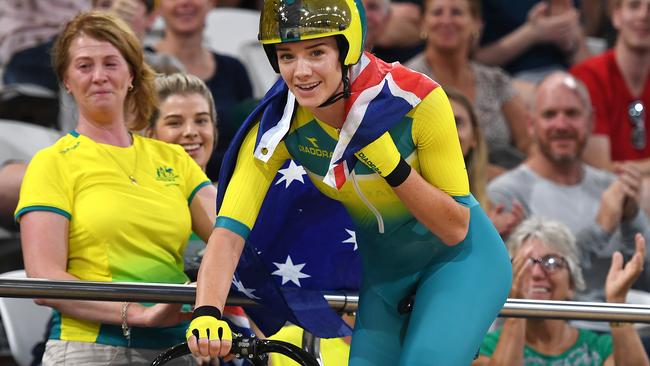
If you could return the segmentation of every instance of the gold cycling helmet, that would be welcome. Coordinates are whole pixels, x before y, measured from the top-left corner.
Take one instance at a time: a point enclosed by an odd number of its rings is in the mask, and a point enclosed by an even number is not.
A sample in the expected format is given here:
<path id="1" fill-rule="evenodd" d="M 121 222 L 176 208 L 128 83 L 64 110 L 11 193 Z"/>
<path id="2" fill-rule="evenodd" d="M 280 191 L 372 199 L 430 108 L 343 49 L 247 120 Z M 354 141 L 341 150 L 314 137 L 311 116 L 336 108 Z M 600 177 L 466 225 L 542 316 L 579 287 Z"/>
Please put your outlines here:
<path id="1" fill-rule="evenodd" d="M 360 0 L 265 0 L 260 19 L 259 39 L 274 70 L 279 73 L 278 61 L 275 52 L 275 44 L 320 38 L 331 36 L 336 36 L 342 66 L 354 65 L 358 62 L 363 52 L 366 29 L 365 11 Z"/>

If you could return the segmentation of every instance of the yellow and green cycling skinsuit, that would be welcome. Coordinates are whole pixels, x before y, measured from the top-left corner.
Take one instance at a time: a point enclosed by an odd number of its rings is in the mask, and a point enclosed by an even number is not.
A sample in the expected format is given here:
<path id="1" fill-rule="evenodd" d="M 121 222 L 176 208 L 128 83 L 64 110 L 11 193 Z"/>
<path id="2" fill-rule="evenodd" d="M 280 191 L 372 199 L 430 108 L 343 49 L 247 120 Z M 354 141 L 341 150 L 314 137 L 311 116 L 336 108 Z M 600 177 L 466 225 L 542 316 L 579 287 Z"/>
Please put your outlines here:
<path id="1" fill-rule="evenodd" d="M 356 226 L 358 242 L 363 261 L 363 276 L 358 317 L 355 326 L 350 359 L 350 365 L 419 365 L 433 362 L 437 365 L 465 365 L 469 364 L 490 324 L 506 299 L 510 287 L 511 268 L 503 242 L 470 192 L 466 172 L 451 108 L 442 88 L 436 88 L 390 130 L 391 136 L 403 158 L 431 184 L 453 197 L 458 203 L 470 208 L 471 216 L 469 232 L 465 240 L 455 246 L 447 246 L 413 217 L 385 180 L 361 163 L 357 163 L 345 184 L 339 191 L 323 183 L 339 134 L 336 129 L 318 120 L 306 109 L 298 106 L 293 116 L 290 129 L 267 163 L 255 159 L 253 153 L 258 124 L 250 129 L 240 148 L 234 173 L 228 185 L 216 224 L 246 238 L 256 219 L 266 193 L 276 173 L 285 160 L 291 158 L 301 163 L 319 191 L 344 205 Z M 397 305 L 402 298 L 417 292 L 412 313 L 402 315 L 397 312 Z"/>

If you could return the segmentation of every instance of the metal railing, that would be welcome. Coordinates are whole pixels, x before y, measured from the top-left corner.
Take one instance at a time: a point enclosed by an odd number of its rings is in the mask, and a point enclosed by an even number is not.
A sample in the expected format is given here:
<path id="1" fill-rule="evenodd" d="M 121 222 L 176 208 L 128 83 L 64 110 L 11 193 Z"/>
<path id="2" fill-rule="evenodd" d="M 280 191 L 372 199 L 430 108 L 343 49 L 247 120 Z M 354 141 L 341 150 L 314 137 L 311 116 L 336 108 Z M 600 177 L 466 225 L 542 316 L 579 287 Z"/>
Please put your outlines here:
<path id="1" fill-rule="evenodd" d="M 45 298 L 115 301 L 193 304 L 196 292 L 195 285 L 178 285 L 147 283 L 131 283 L 72 281 L 56 281 L 37 279 L 0 278 L 0 297 L 31 298 Z M 558 319 L 650 323 L 650 306 L 646 305 L 561 301 L 546 301 L 515 299 L 508 299 L 499 315 L 505 317 L 549 318 Z M 334 310 L 341 312 L 355 312 L 358 304 L 358 294 L 339 292 L 325 292 L 324 296 Z M 257 305 L 254 301 L 240 295 L 231 295 L 228 299 L 228 305 L 252 306 Z"/>
<path id="2" fill-rule="evenodd" d="M 196 285 L 178 285 L 147 283 L 131 283 L 72 281 L 57 281 L 38 279 L 0 278 L 0 297 L 29 298 L 52 298 L 59 299 L 116 301 L 166 303 L 184 303 L 193 304 L 196 293 Z M 542 301 L 515 299 L 508 299 L 498 316 L 506 317 L 549 318 L 571 320 L 616 321 L 625 322 L 650 323 L 650 306 L 645 305 L 558 301 Z M 333 309 L 340 312 L 353 312 L 357 310 L 358 302 L 358 294 L 340 292 L 330 292 L 323 295 Z M 302 348 L 320 361 L 320 338 L 304 331 Z M 230 295 L 227 301 L 227 305 L 252 306 L 257 305 L 253 300 L 239 295 Z"/>

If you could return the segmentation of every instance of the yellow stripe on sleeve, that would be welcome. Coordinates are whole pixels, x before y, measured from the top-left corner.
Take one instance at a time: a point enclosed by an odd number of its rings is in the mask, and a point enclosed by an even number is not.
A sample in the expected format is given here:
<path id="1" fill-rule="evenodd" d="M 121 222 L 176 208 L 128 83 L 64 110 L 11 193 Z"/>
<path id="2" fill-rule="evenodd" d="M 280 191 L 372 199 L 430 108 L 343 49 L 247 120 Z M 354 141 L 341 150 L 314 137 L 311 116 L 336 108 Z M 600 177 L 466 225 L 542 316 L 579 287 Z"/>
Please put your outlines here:
<path id="1" fill-rule="evenodd" d="M 452 109 L 448 99 L 442 88 L 438 87 L 429 94 L 413 111 L 413 123 L 412 136 L 417 148 L 421 170 L 421 174 L 428 182 L 452 196 L 464 196 L 469 194 L 469 183 Z"/>
<path id="2" fill-rule="evenodd" d="M 262 162 L 254 157 L 253 152 L 259 124 L 256 124 L 247 134 L 240 148 L 235 169 L 228 185 L 222 205 L 219 211 L 218 217 L 227 217 L 247 226 L 249 230 L 253 227 L 266 194 L 274 178 L 282 164 L 290 157 L 284 142 L 280 143 L 267 163 Z"/>

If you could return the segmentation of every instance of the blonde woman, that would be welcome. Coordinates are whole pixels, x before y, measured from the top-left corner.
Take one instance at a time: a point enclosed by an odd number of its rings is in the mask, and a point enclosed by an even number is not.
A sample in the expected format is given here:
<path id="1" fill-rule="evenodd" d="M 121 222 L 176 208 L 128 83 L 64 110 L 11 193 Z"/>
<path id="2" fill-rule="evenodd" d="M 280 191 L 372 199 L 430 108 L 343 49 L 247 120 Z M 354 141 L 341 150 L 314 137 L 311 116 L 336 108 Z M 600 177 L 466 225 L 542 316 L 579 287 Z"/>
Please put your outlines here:
<path id="1" fill-rule="evenodd" d="M 426 38 L 424 51 L 407 62 L 406 66 L 429 76 L 445 88 L 456 88 L 471 101 L 476 111 L 487 142 L 490 163 L 505 169 L 511 168 L 527 154 L 530 143 L 526 127 L 527 110 L 524 102 L 513 86 L 511 80 L 504 71 L 497 68 L 484 66 L 469 59 L 478 37 L 481 26 L 480 0 L 424 0 L 423 4 L 422 33 Z"/>

